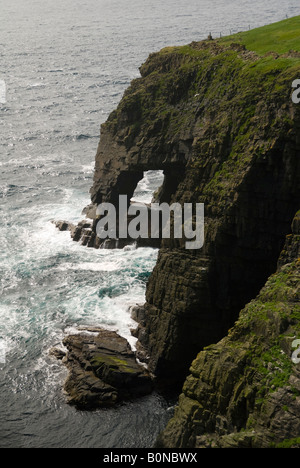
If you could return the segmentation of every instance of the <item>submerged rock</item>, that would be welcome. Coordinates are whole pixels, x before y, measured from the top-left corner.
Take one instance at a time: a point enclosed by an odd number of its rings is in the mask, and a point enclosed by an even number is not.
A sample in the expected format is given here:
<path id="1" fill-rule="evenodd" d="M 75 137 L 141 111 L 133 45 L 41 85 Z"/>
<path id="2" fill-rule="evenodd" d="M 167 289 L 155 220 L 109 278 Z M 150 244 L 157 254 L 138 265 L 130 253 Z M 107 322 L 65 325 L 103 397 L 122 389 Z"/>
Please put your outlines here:
<path id="1" fill-rule="evenodd" d="M 120 336 L 116 332 L 93 327 L 92 332 L 97 331 L 97 334 L 80 333 L 66 336 L 62 343 L 68 350 L 63 362 L 69 370 L 69 374 L 64 385 L 64 389 L 68 396 L 68 403 L 75 405 L 81 409 L 93 409 L 113 405 L 121 401 L 149 394 L 153 388 L 153 381 L 148 371 L 136 361 L 135 355 L 126 339 Z"/>

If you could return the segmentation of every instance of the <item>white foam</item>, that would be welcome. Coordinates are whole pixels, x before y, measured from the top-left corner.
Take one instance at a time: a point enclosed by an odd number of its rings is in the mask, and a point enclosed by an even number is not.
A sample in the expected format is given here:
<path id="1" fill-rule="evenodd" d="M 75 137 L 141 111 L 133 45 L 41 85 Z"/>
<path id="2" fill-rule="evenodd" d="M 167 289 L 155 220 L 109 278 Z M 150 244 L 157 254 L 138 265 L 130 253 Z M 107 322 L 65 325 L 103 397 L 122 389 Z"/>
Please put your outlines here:
<path id="1" fill-rule="evenodd" d="M 163 171 L 161 170 L 154 171 L 153 169 L 149 171 L 145 171 L 143 179 L 140 180 L 131 199 L 132 201 L 146 203 L 151 203 L 153 195 L 158 188 L 162 185 L 164 178 Z"/>
<path id="2" fill-rule="evenodd" d="M 134 243 L 130 245 L 126 245 L 123 249 L 124 252 L 128 251 L 132 251 L 137 249 L 137 245 L 138 244 Z"/>
<path id="3" fill-rule="evenodd" d="M 27 86 L 27 88 L 31 89 L 30 88 L 44 87 L 46 86 L 45 83 L 39 82 L 34 82 L 36 83 L 32 83 Z"/>
<path id="4" fill-rule="evenodd" d="M 82 165 L 82 171 L 86 174 L 90 174 L 94 172 L 95 163 L 94 161 L 88 165 Z"/>
<path id="5" fill-rule="evenodd" d="M 117 263 L 115 264 L 111 262 L 95 263 L 90 262 L 86 262 L 82 263 L 64 263 L 58 266 L 57 269 L 63 271 L 73 270 L 78 271 L 76 270 L 87 271 L 92 271 L 96 272 L 105 271 L 109 272 L 110 271 L 116 271 L 119 269 L 119 265 Z"/>
<path id="6" fill-rule="evenodd" d="M 6 85 L 5 81 L 1 79 L 0 82 L 0 104 L 5 104 L 6 102 Z"/>

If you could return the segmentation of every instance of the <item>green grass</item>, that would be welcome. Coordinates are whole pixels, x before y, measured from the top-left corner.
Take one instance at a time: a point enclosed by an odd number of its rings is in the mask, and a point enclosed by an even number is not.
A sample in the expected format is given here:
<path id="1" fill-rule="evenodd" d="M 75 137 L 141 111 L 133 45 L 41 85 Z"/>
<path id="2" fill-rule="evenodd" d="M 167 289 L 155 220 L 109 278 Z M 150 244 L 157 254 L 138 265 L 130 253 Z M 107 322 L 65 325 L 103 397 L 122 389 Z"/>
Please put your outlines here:
<path id="1" fill-rule="evenodd" d="M 229 44 L 233 42 L 242 44 L 246 46 L 247 50 L 253 51 L 260 55 L 263 55 L 269 52 L 274 52 L 280 54 L 285 54 L 291 50 L 300 52 L 300 15 L 286 20 L 262 27 L 245 32 L 243 32 L 218 40 L 218 42 L 225 44 Z"/>
<path id="2" fill-rule="evenodd" d="M 272 448 L 299 448 L 300 446 L 300 437 L 296 437 L 298 438 L 288 439 L 287 439 L 281 442 L 282 443 L 274 444 Z"/>
<path id="3" fill-rule="evenodd" d="M 221 38 L 213 39 L 221 45 L 230 46 L 232 43 L 237 44 L 244 45 L 248 51 L 252 51 L 262 56 L 270 52 L 274 52 L 281 55 L 293 51 L 300 52 L 300 16 L 295 16 L 295 17 L 268 25 L 250 30 L 250 31 L 241 32 Z M 161 54 L 168 54 L 176 52 L 191 57 L 197 57 L 200 51 L 188 45 L 180 46 L 166 47 L 161 50 Z"/>

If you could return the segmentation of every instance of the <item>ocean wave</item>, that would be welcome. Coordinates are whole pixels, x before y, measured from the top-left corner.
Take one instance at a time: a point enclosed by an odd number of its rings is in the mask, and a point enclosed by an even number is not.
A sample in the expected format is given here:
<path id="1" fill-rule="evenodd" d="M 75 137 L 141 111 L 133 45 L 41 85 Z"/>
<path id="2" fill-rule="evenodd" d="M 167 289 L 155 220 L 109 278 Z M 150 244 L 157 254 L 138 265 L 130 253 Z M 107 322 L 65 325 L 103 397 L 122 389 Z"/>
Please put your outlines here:
<path id="1" fill-rule="evenodd" d="M 83 263 L 68 263 L 62 264 L 57 267 L 57 270 L 66 271 L 70 270 L 79 271 L 84 271 L 99 272 L 103 271 L 107 272 L 116 271 L 119 269 L 119 265 L 114 263 L 110 261 L 106 262 L 92 263 L 87 262 Z"/>

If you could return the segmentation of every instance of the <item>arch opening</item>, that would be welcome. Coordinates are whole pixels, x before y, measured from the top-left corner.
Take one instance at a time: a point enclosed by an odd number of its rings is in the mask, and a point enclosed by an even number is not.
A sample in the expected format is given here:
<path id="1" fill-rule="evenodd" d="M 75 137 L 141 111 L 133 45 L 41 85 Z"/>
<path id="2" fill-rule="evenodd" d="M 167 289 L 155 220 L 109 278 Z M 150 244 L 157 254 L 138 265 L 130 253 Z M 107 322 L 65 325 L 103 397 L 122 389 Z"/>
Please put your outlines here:
<path id="1" fill-rule="evenodd" d="M 133 202 L 139 202 L 149 204 L 155 199 L 157 194 L 160 190 L 163 185 L 165 177 L 163 170 L 149 170 L 143 172 L 143 177 L 138 183 L 130 201 Z"/>

